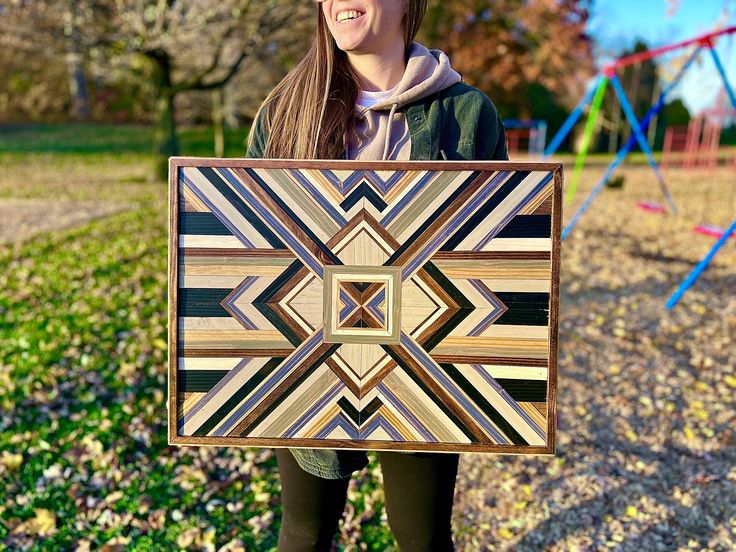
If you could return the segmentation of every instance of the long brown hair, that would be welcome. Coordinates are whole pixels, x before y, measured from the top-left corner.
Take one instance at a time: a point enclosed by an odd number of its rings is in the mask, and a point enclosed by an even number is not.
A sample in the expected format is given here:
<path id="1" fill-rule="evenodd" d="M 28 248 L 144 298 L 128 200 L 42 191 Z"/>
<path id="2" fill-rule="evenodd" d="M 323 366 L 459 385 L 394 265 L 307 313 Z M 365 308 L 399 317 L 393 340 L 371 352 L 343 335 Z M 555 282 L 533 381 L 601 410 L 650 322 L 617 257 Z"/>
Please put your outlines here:
<path id="1" fill-rule="evenodd" d="M 321 3 L 317 3 L 317 25 L 315 39 L 306 55 L 271 91 L 260 106 L 254 118 L 254 123 L 263 110 L 265 127 L 269 130 L 263 157 L 270 158 L 315 159 L 335 159 L 340 157 L 345 147 L 344 137 L 354 129 L 354 106 L 359 92 L 359 83 L 345 52 L 338 47 L 324 18 Z M 419 28 L 427 9 L 427 0 L 408 0 L 407 12 L 404 16 L 404 49 L 405 55 Z M 255 123 L 249 132 L 247 146 L 252 145 Z"/>

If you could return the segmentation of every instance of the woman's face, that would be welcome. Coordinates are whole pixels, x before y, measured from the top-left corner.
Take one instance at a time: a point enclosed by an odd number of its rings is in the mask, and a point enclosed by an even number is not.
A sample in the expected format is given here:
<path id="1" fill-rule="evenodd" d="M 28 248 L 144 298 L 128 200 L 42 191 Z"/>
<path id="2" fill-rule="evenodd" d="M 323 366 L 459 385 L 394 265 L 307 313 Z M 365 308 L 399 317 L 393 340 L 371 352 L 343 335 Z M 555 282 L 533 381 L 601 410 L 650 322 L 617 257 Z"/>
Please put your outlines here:
<path id="1" fill-rule="evenodd" d="M 358 53 L 379 53 L 385 51 L 397 40 L 403 42 L 403 18 L 407 8 L 408 0 L 325 0 L 320 2 L 325 19 L 338 47 L 343 51 Z M 340 21 L 343 17 L 342 12 L 358 11 L 357 18 L 350 20 Z"/>

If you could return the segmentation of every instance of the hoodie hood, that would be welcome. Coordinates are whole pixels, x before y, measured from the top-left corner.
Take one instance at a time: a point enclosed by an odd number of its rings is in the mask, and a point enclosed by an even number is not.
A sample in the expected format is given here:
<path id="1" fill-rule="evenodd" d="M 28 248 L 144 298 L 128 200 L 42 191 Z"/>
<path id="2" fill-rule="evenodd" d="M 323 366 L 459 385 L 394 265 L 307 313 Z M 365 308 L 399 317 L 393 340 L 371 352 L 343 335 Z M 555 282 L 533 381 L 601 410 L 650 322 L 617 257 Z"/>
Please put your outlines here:
<path id="1" fill-rule="evenodd" d="M 446 53 L 438 49 L 429 49 L 416 41 L 412 41 L 407 56 L 405 72 L 392 95 L 368 107 L 355 105 L 355 113 L 358 118 L 358 141 L 357 148 L 351 144 L 350 150 L 354 155 L 356 150 L 367 149 L 361 157 L 369 159 L 377 157 L 378 150 L 373 142 L 377 139 L 383 138 L 381 160 L 387 159 L 392 148 L 391 143 L 393 139 L 395 145 L 403 139 L 403 147 L 399 148 L 405 152 L 404 158 L 408 159 L 408 128 L 403 112 L 398 112 L 402 119 L 402 133 L 394 121 L 397 110 L 405 105 L 435 93 L 461 81 L 461 75 L 451 67 L 449 58 Z M 389 111 L 387 118 L 380 112 Z"/>

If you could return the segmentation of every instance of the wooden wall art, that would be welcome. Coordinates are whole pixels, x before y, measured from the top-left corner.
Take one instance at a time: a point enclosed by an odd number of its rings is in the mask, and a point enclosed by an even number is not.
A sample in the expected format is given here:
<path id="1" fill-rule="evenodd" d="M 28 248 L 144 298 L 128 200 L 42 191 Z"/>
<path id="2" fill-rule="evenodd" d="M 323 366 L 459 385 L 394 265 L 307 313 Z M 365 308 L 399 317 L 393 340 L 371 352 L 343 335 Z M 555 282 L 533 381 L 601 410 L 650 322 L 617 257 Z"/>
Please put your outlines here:
<path id="1" fill-rule="evenodd" d="M 415 450 L 549 454 L 554 452 L 562 170 L 561 164 L 487 161 L 394 161 L 174 158 L 170 160 L 169 330 L 169 444 L 200 445 Z"/>

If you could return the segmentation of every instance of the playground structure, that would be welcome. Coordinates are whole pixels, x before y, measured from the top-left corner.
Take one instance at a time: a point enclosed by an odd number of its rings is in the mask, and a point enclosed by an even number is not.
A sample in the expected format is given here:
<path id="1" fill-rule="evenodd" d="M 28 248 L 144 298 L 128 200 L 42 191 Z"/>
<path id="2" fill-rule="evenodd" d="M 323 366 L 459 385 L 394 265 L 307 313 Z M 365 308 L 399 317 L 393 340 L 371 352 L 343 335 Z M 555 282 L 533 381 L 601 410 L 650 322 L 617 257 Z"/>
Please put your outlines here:
<path id="1" fill-rule="evenodd" d="M 507 150 L 510 156 L 515 156 L 520 152 L 524 152 L 530 157 L 540 157 L 544 155 L 547 129 L 547 123 L 543 120 L 528 120 L 506 119 L 504 123 L 507 145 Z"/>
<path id="2" fill-rule="evenodd" d="M 573 172 L 565 197 L 566 204 L 572 201 L 578 181 L 596 125 L 607 84 L 611 84 L 632 132 L 629 138 L 618 151 L 614 159 L 562 231 L 562 240 L 571 232 L 615 171 L 622 163 L 637 143 L 644 154 L 665 199 L 669 212 L 677 213 L 676 205 L 645 136 L 650 123 L 661 111 L 670 92 L 675 88 L 689 68 L 704 50 L 708 51 L 722 82 L 731 106 L 736 111 L 736 95 L 728 79 L 723 65 L 715 47 L 717 39 L 736 33 L 736 25 L 683 41 L 623 57 L 605 66 L 596 77 L 594 84 L 561 127 L 545 150 L 543 158 L 551 156 L 560 146 L 582 115 L 585 108 L 590 104 L 589 111 L 582 138 L 580 150 L 576 158 Z M 639 121 L 617 75 L 617 70 L 630 65 L 639 64 L 643 61 L 661 56 L 669 52 L 678 51 L 690 47 L 694 47 L 687 59 L 672 80 L 662 88 L 656 101 Z M 686 290 L 692 285 L 714 256 L 736 230 L 736 219 L 724 231 L 706 256 L 683 282 L 665 306 L 670 310 Z M 711 145 L 714 132 L 710 130 L 711 135 L 706 142 Z"/>
<path id="3" fill-rule="evenodd" d="M 675 167 L 690 169 L 700 169 L 710 171 L 719 166 L 719 148 L 722 129 L 729 120 L 736 120 L 736 109 L 730 109 L 725 106 L 725 94 L 720 94 L 715 107 L 702 111 L 686 125 L 670 126 L 666 127 L 661 162 L 662 171 Z M 730 157 L 726 157 L 725 164 L 736 168 L 736 150 Z"/>

